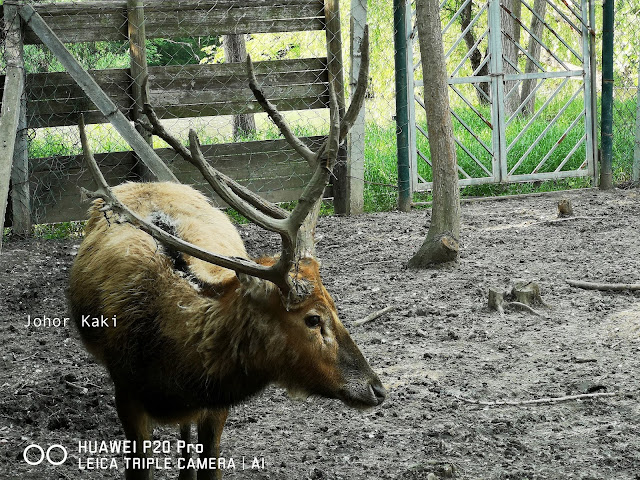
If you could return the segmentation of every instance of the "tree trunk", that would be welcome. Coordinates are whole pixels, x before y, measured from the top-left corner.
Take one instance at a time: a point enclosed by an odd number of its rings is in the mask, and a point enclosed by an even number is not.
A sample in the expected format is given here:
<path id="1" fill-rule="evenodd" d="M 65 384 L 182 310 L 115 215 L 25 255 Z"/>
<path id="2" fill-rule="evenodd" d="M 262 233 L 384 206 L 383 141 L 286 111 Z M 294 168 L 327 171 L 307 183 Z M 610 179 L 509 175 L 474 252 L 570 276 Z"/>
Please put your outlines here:
<path id="1" fill-rule="evenodd" d="M 247 54 L 244 34 L 237 34 L 235 35 L 225 35 L 223 41 L 226 62 L 245 62 Z M 256 129 L 255 120 L 253 114 L 240 114 L 233 117 L 233 138 L 235 140 L 242 136 L 247 136 L 255 133 Z"/>
<path id="2" fill-rule="evenodd" d="M 517 65 L 517 55 L 518 51 L 515 42 L 519 41 L 520 35 L 520 26 L 514 19 L 511 14 L 516 15 L 521 7 L 520 0 L 501 0 L 502 49 L 503 53 L 503 70 L 505 75 L 519 73 L 512 65 Z M 504 82 L 504 100 L 505 112 L 507 116 L 511 116 L 518 108 L 520 104 L 520 96 L 518 90 L 518 81 L 509 80 Z"/>
<path id="3" fill-rule="evenodd" d="M 474 72 L 478 69 L 482 62 L 484 57 L 478 46 L 474 48 L 476 39 L 472 28 L 467 29 L 471 23 L 473 16 L 472 10 L 473 2 L 469 1 L 462 10 L 460 15 L 461 31 L 464 32 L 464 40 L 468 51 L 472 51 L 469 59 Z M 476 88 L 477 98 L 481 104 L 488 104 L 490 101 L 490 90 L 488 82 L 473 83 Z M 489 72 L 488 67 L 489 62 L 486 62 L 476 74 L 478 76 L 488 75 Z"/>
<path id="4" fill-rule="evenodd" d="M 535 109 L 535 93 L 528 101 L 527 98 L 535 88 L 537 80 L 533 79 L 527 79 L 523 81 L 521 92 L 521 103 L 525 103 L 522 110 L 523 115 L 530 115 L 534 113 Z M 530 36 L 527 50 L 529 55 L 539 63 L 541 54 L 541 47 L 540 43 Z M 543 31 L 543 24 L 536 15 L 533 15 L 530 28 L 531 32 L 540 39 Z M 547 5 L 547 0 L 534 0 L 533 11 L 541 18 L 544 19 Z M 530 74 L 535 72 L 537 67 L 533 60 L 528 57 L 525 66 L 525 73 Z"/>
<path id="5" fill-rule="evenodd" d="M 419 250 L 409 261 L 409 268 L 423 268 L 437 264 L 455 262 L 459 259 L 460 207 L 456 154 L 450 110 L 446 69 L 441 32 L 441 23 L 439 13 L 439 0 L 417 0 L 416 5 L 416 13 L 424 82 L 424 94 L 433 176 L 433 203 L 430 227 L 426 238 Z"/>

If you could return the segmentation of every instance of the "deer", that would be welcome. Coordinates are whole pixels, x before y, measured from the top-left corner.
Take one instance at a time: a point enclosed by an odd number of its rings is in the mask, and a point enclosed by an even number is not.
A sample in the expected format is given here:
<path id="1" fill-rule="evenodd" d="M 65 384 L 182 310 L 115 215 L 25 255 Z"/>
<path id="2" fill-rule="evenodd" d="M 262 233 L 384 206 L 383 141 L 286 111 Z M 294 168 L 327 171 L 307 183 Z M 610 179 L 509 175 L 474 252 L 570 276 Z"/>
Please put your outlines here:
<path id="1" fill-rule="evenodd" d="M 67 295 L 70 312 L 86 350 L 106 367 L 114 386 L 116 408 L 126 439 L 136 446 L 125 468 L 126 480 L 149 480 L 153 473 L 142 446 L 151 439 L 151 426 L 156 423 L 180 425 L 180 460 L 191 456 L 192 426 L 195 422 L 200 446 L 197 480 L 222 479 L 222 470 L 214 464 L 220 456 L 220 439 L 230 408 L 254 396 L 272 384 L 283 388 L 294 398 L 317 396 L 339 400 L 349 407 L 364 409 L 379 406 L 388 393 L 340 320 L 335 303 L 321 281 L 319 261 L 314 257 L 313 229 L 319 206 L 341 144 L 363 104 L 368 74 L 368 37 L 366 33 L 361 46 L 362 66 L 350 106 L 340 119 L 334 83 L 329 80 L 330 131 L 321 147 L 313 152 L 291 129 L 257 84 L 250 57 L 246 57 L 249 85 L 255 97 L 292 147 L 316 169 L 291 213 L 267 201 L 215 169 L 203 156 L 196 133 L 189 131 L 189 149 L 163 127 L 146 97 L 143 106 L 148 121 L 138 123 L 163 139 L 186 160 L 195 165 L 220 198 L 258 226 L 280 235 L 282 247 L 278 255 L 250 259 L 237 229 L 226 214 L 213 206 L 211 200 L 190 186 L 172 182 L 126 183 L 110 188 L 91 153 L 82 117 L 79 124 L 83 153 L 98 189 L 84 194 L 93 200 L 83 239 L 71 269 Z M 180 469 L 179 480 L 195 479 L 195 468 Z"/>

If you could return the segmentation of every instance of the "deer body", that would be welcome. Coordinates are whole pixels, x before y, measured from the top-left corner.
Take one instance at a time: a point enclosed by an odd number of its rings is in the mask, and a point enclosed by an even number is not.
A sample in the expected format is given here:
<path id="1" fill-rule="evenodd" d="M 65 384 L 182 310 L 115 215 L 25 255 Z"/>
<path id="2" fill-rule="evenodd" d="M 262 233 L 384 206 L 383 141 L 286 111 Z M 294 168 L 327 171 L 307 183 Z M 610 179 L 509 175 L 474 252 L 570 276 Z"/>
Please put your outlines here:
<path id="1" fill-rule="evenodd" d="M 313 259 L 300 259 L 294 280 L 306 284 L 309 292 L 301 301 L 290 303 L 273 283 L 202 261 L 161 244 L 148 234 L 128 223 L 120 223 L 118 215 L 100 210 L 104 202 L 98 199 L 93 205 L 83 241 L 72 269 L 68 294 L 71 312 L 86 347 L 108 370 L 114 383 L 117 409 L 128 439 L 140 442 L 150 437 L 150 420 L 168 423 L 180 423 L 183 439 L 189 440 L 189 423 L 196 420 L 199 425 L 199 442 L 205 444 L 204 457 L 217 457 L 219 441 L 228 408 L 274 383 L 295 394 L 316 395 L 339 399 L 351 406 L 366 408 L 381 403 L 385 395 L 384 389 L 338 318 L 333 301 L 321 282 L 317 262 Z M 139 216 L 184 240 L 225 256 L 248 258 L 240 236 L 225 214 L 213 207 L 205 197 L 190 187 L 171 183 L 127 183 L 112 189 L 117 198 Z M 85 315 L 118 319 L 114 325 L 94 327 L 81 322 Z M 146 470 L 127 470 L 127 478 L 149 478 Z M 221 470 L 198 472 L 198 478 L 214 478 Z M 263 258 L 257 263 L 271 265 L 277 261 L 273 258 Z M 181 478 L 189 478 L 190 472 L 181 472 Z"/>

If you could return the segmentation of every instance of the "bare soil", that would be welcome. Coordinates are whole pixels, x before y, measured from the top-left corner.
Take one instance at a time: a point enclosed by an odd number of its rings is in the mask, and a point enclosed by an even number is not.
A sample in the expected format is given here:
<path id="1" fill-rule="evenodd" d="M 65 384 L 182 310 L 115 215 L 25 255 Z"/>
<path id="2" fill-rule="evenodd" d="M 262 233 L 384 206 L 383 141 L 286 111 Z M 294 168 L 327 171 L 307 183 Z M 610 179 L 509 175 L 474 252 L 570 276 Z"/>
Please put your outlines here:
<path id="1" fill-rule="evenodd" d="M 548 479 L 640 479 L 640 292 L 608 292 L 581 290 L 567 285 L 566 279 L 635 283 L 640 281 L 640 191 L 631 190 L 604 193 L 588 190 L 539 197 L 463 204 L 462 257 L 457 268 L 415 271 L 403 267 L 426 235 L 430 212 L 386 213 L 320 220 L 318 254 L 322 261 L 325 286 L 334 294 L 345 325 L 391 392 L 382 407 L 362 412 L 351 410 L 337 402 L 319 398 L 295 403 L 274 387 L 232 411 L 222 441 L 223 457 L 234 460 L 235 469 L 227 469 L 225 478 L 252 479 Z M 67 317 L 64 290 L 79 240 L 51 241 L 9 241 L 0 257 L 0 355 L 0 479 L 123 479 L 122 455 L 78 453 L 79 442 L 123 439 L 114 406 L 112 385 L 104 369 L 85 352 L 73 327 L 25 327 L 28 317 Z M 501 315 L 486 308 L 488 287 L 507 287 L 515 278 L 539 282 L 548 309 L 538 308 L 541 316 L 513 309 Z M 64 446 L 70 456 L 61 466 L 27 464 L 23 458 L 24 449 L 31 444 Z M 549 404 L 510 406 L 482 406 L 459 400 L 510 401 L 604 392 L 617 395 Z M 276 242 L 251 225 L 240 227 L 252 252 L 275 251 Z M 121 470 L 79 470 L 87 456 L 116 458 Z M 555 222 L 559 197 L 570 197 L 577 218 Z M 353 326 L 353 322 L 392 304 L 397 309 L 363 326 Z M 178 433 L 170 427 L 158 427 L 154 436 L 174 443 Z M 177 478 L 177 470 L 156 470 L 156 479 Z M 248 469 L 254 457 L 264 460 L 264 469 Z M 33 463 L 40 457 L 34 446 L 27 455 Z M 61 457 L 57 446 L 49 453 L 54 462 Z"/>

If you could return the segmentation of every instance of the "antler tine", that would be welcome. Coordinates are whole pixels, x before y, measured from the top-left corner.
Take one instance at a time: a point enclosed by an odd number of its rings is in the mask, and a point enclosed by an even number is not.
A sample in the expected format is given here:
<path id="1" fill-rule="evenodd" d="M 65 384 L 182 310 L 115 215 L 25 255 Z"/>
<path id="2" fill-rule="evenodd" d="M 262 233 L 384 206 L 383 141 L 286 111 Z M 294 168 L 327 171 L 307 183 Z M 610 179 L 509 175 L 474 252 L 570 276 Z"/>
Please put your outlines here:
<path id="1" fill-rule="evenodd" d="M 281 233 L 287 228 L 283 225 L 284 219 L 289 215 L 285 214 L 282 218 L 275 218 L 261 211 L 249 202 L 237 196 L 227 182 L 240 186 L 239 185 L 213 167 L 205 160 L 199 145 L 199 140 L 195 131 L 192 128 L 189 133 L 191 158 L 191 163 L 196 167 L 218 195 L 228 204 L 239 211 L 242 215 L 246 216 L 249 220 L 267 230 L 283 234 Z M 251 193 L 252 197 L 256 195 Z M 267 202 L 261 199 L 263 203 Z"/>
<path id="2" fill-rule="evenodd" d="M 199 140 L 194 131 L 189 131 L 190 145 L 195 141 L 198 146 L 199 155 L 193 155 L 193 148 L 187 149 L 178 139 L 165 129 L 147 98 L 147 87 L 148 77 L 145 77 L 142 84 L 143 110 L 151 124 L 151 132 L 162 139 L 177 153 L 192 165 L 196 166 L 217 194 L 227 203 L 251 220 L 250 212 L 245 215 L 245 207 L 254 207 L 259 218 L 262 214 L 275 219 L 283 219 L 288 216 L 288 212 L 274 204 L 268 202 L 248 189 L 212 167 L 204 158 L 199 147 Z"/>
<path id="3" fill-rule="evenodd" d="M 292 132 L 289 126 L 284 118 L 276 108 L 265 96 L 257 84 L 253 64 L 249 54 L 246 58 L 247 69 L 249 80 L 249 86 L 258 102 L 267 114 L 278 128 L 292 148 L 308 162 L 311 167 L 316 167 L 317 159 L 316 153 L 311 150 L 304 142 Z"/>
<path id="4" fill-rule="evenodd" d="M 359 50 L 361 60 L 356 87 L 352 97 L 351 102 L 341 122 L 340 129 L 340 143 L 342 142 L 353 125 L 364 103 L 368 81 L 370 63 L 369 48 L 369 26 L 365 25 L 362 39 Z"/>
<path id="5" fill-rule="evenodd" d="M 126 220 L 150 235 L 163 244 L 172 246 L 177 250 L 207 262 L 231 269 L 237 272 L 247 274 L 268 280 L 272 282 L 285 292 L 290 291 L 290 286 L 287 278 L 283 278 L 282 273 L 272 267 L 268 267 L 240 258 L 232 258 L 210 252 L 170 234 L 153 224 L 148 222 L 132 211 L 115 196 L 101 172 L 90 149 L 87 139 L 83 117 L 81 116 L 79 122 L 80 135 L 84 156 L 93 178 L 98 187 L 97 191 L 91 192 L 83 188 L 83 193 L 90 199 L 102 199 L 105 204 L 101 210 L 106 211 L 110 210 L 126 218 Z"/>
<path id="6" fill-rule="evenodd" d="M 339 145 L 343 142 L 347 134 L 351 128 L 364 104 L 368 80 L 370 63 L 369 48 L 369 34 L 368 25 L 365 25 L 364 31 L 359 50 L 361 58 L 361 62 L 357 80 L 356 87 L 349 106 L 344 116 L 340 122 Z M 327 138 L 317 151 L 317 155 L 321 156 L 327 147 Z"/>
<path id="7" fill-rule="evenodd" d="M 340 129 L 339 114 L 339 110 L 337 96 L 332 84 L 329 85 L 330 94 L 330 131 L 326 142 L 327 146 L 320 161 L 317 165 L 312 177 L 302 194 L 296 206 L 287 221 L 289 228 L 297 232 L 315 203 L 322 195 L 327 184 L 335 163 L 339 147 L 339 133 Z"/>

